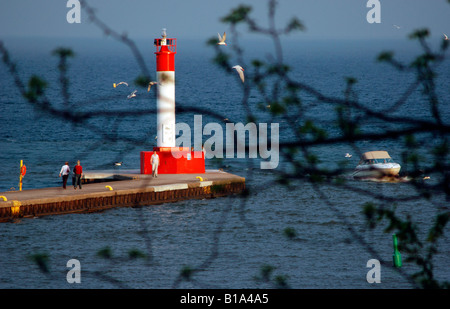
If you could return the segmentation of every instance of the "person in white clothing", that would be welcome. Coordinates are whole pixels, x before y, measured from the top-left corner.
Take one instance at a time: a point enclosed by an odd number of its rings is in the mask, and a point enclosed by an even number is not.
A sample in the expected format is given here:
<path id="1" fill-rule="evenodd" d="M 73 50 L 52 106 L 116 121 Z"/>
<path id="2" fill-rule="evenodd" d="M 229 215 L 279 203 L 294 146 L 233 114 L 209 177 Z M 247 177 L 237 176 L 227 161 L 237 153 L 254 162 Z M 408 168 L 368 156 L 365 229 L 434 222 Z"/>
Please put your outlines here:
<path id="1" fill-rule="evenodd" d="M 63 183 L 63 188 L 66 189 L 67 181 L 69 176 L 70 170 L 69 164 L 70 163 L 66 162 L 65 163 L 62 167 L 60 172 L 59 177 L 62 177 Z"/>
<path id="2" fill-rule="evenodd" d="M 157 177 L 158 173 L 158 169 L 160 162 L 158 154 L 154 151 L 152 156 L 151 156 L 152 174 L 153 177 Z"/>

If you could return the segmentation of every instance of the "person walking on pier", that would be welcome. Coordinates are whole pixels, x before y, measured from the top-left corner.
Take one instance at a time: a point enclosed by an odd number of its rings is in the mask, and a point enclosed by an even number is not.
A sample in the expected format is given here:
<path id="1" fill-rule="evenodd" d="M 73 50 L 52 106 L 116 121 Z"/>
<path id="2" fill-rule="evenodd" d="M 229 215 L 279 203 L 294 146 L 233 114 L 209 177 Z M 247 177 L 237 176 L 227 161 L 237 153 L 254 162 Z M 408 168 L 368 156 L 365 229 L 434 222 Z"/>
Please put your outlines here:
<path id="1" fill-rule="evenodd" d="M 158 154 L 154 151 L 152 156 L 151 156 L 152 174 L 153 177 L 157 177 L 158 173 L 158 169 L 160 162 Z"/>
<path id="2" fill-rule="evenodd" d="M 82 167 L 80 164 L 80 160 L 78 160 L 76 165 L 73 170 L 74 176 L 74 183 L 73 181 L 74 188 L 76 191 L 78 185 L 81 190 L 82 188 L 81 180 L 82 174 Z"/>
<path id="3" fill-rule="evenodd" d="M 66 189 L 67 182 L 70 171 L 69 163 L 68 162 L 64 162 L 66 163 L 62 166 L 59 176 L 60 177 L 62 177 L 63 183 L 63 188 Z"/>

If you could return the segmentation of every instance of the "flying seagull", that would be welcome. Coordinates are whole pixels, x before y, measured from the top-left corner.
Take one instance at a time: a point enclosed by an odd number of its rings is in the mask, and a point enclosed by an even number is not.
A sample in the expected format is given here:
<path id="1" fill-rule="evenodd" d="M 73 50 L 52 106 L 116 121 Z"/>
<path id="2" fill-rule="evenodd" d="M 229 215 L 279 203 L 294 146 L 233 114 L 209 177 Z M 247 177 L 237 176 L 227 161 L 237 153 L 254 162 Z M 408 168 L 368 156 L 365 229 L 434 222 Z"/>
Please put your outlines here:
<path id="1" fill-rule="evenodd" d="M 393 26 L 398 29 L 402 28 L 399 26 L 394 24 Z"/>
<path id="2" fill-rule="evenodd" d="M 348 153 L 346 153 L 345 157 L 349 158 L 353 156 L 352 155 Z"/>
<path id="3" fill-rule="evenodd" d="M 157 84 L 157 82 L 151 81 L 148 86 L 148 93 L 150 90 L 152 85 Z"/>
<path id="4" fill-rule="evenodd" d="M 113 83 L 113 87 L 115 88 L 120 85 L 123 84 L 125 84 L 127 86 L 129 85 L 125 82 L 118 82 L 120 83 L 115 84 L 117 83 Z"/>
<path id="5" fill-rule="evenodd" d="M 137 96 L 136 95 L 137 90 L 134 90 L 131 94 L 126 97 L 129 99 Z"/>
<path id="6" fill-rule="evenodd" d="M 231 68 L 235 69 L 237 71 L 242 81 L 243 83 L 245 79 L 244 74 L 244 70 L 240 65 L 236 65 Z"/>
<path id="7" fill-rule="evenodd" d="M 228 45 L 225 43 L 226 37 L 226 33 L 224 32 L 223 36 L 220 36 L 219 32 L 218 34 L 218 36 L 219 42 L 216 44 L 221 45 Z"/>

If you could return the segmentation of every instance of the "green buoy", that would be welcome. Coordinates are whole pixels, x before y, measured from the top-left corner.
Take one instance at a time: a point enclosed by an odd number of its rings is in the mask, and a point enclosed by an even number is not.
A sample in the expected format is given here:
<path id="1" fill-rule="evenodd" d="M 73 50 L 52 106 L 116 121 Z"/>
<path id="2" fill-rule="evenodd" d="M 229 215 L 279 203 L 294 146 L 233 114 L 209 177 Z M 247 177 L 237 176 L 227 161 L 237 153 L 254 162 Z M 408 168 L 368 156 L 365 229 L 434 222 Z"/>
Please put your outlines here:
<path id="1" fill-rule="evenodd" d="M 398 243 L 396 234 L 393 234 L 393 244 L 394 248 L 393 261 L 393 265 L 396 267 L 400 267 L 402 266 L 401 255 L 398 249 Z"/>

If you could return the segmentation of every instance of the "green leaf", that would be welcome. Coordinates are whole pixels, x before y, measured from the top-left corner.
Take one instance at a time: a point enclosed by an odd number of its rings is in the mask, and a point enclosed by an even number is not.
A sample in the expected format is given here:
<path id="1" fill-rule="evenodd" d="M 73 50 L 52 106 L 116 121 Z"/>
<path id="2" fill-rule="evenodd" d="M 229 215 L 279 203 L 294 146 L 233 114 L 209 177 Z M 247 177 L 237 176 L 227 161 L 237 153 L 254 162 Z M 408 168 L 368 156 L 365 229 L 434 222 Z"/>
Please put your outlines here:
<path id="1" fill-rule="evenodd" d="M 52 51 L 52 54 L 63 58 L 72 57 L 74 57 L 75 54 L 74 53 L 70 48 L 66 48 L 60 47 Z"/>
<path id="2" fill-rule="evenodd" d="M 305 28 L 301 21 L 299 21 L 295 16 L 289 23 L 286 28 L 286 32 L 289 32 L 295 30 L 304 31 L 305 29 Z"/>
<path id="3" fill-rule="evenodd" d="M 263 63 L 262 61 L 258 59 L 254 59 L 253 61 L 252 59 L 252 65 L 257 68 L 259 68 L 263 66 L 264 65 L 264 61 Z"/>
<path id="4" fill-rule="evenodd" d="M 346 82 L 349 86 L 354 84 L 357 83 L 357 79 L 353 77 L 345 77 L 346 81 Z"/>
<path id="5" fill-rule="evenodd" d="M 410 34 L 409 37 L 411 39 L 421 39 L 425 38 L 429 36 L 429 30 L 427 29 L 419 29 Z"/>
<path id="6" fill-rule="evenodd" d="M 284 289 L 289 288 L 289 286 L 287 282 L 287 276 L 283 275 L 278 275 L 273 279 L 275 280 L 275 284 L 278 289 Z"/>
<path id="7" fill-rule="evenodd" d="M 267 265 L 263 265 L 260 270 L 261 278 L 264 281 L 270 281 L 270 279 L 271 275 L 275 268 L 274 266 L 269 265 L 265 264 Z"/>
<path id="8" fill-rule="evenodd" d="M 393 59 L 394 53 L 391 51 L 386 51 L 381 53 L 380 53 L 377 58 L 377 61 L 382 62 L 389 62 Z"/>
<path id="9" fill-rule="evenodd" d="M 145 258 L 146 256 L 146 254 L 145 254 L 139 250 L 135 249 L 132 249 L 128 251 L 128 255 L 130 259 Z"/>
<path id="10" fill-rule="evenodd" d="M 29 258 L 30 260 L 37 264 L 40 270 L 44 273 L 48 273 L 50 272 L 49 267 L 49 257 L 47 254 L 43 253 L 39 253 L 29 256 Z"/>
<path id="11" fill-rule="evenodd" d="M 150 83 L 150 79 L 148 77 L 141 75 L 139 75 L 134 81 L 135 85 L 139 87 L 148 87 L 149 83 Z"/>
<path id="12" fill-rule="evenodd" d="M 29 91 L 31 91 L 37 95 L 39 96 L 43 94 L 44 93 L 44 89 L 48 86 L 47 85 L 46 81 L 42 79 L 35 75 L 33 75 L 30 79 L 28 85 L 29 87 Z"/>
<path id="13" fill-rule="evenodd" d="M 249 6 L 241 5 L 237 8 L 232 10 L 230 14 L 222 18 L 222 22 L 233 24 L 236 24 L 245 20 L 250 12 L 251 11 L 251 7 Z"/>
<path id="14" fill-rule="evenodd" d="M 270 105 L 270 110 L 273 115 L 281 115 L 285 113 L 286 111 L 285 107 L 278 102 L 272 102 Z"/>
<path id="15" fill-rule="evenodd" d="M 33 75 L 30 79 L 28 83 L 28 91 L 24 92 L 24 96 L 28 101 L 32 102 L 36 102 L 38 98 L 44 94 L 44 90 L 47 86 L 47 85 L 46 81 L 35 75 Z"/>
<path id="16" fill-rule="evenodd" d="M 181 271 L 180 273 L 183 278 L 188 281 L 191 279 L 194 269 L 189 266 L 184 266 Z"/>
<path id="17" fill-rule="evenodd" d="M 110 247 L 106 247 L 102 249 L 97 252 L 97 256 L 102 257 L 100 258 L 111 259 L 112 257 L 112 251 Z"/>
<path id="18" fill-rule="evenodd" d="M 296 236 L 297 238 L 297 233 L 294 228 L 290 227 L 288 227 L 284 229 L 283 233 L 287 238 L 291 240 L 295 238 Z"/>
<path id="19" fill-rule="evenodd" d="M 210 38 L 210 39 L 206 41 L 206 45 L 213 46 L 217 45 L 217 44 L 219 41 L 217 37 L 214 37 Z"/>
<path id="20" fill-rule="evenodd" d="M 216 64 L 222 67 L 227 69 L 230 67 L 229 62 L 229 55 L 226 54 L 222 52 L 219 52 L 213 60 Z"/>

